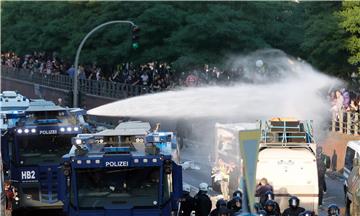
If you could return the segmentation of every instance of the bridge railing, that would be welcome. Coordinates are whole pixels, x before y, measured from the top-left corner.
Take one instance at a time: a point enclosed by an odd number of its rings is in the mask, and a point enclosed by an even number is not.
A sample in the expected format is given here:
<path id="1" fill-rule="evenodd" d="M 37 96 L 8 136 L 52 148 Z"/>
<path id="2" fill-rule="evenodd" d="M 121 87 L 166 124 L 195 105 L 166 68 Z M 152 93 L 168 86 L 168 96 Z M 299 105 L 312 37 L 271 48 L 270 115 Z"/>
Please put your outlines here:
<path id="1" fill-rule="evenodd" d="M 337 113 L 333 113 L 332 118 L 332 124 L 331 128 L 333 132 L 340 132 L 345 134 L 354 135 L 360 135 L 360 113 L 356 112 L 341 112 Z"/>
<path id="2" fill-rule="evenodd" d="M 79 89 L 82 93 L 100 96 L 112 98 L 124 98 L 141 95 L 149 92 L 148 89 L 142 86 L 135 86 L 127 84 L 115 82 L 105 81 L 90 80 L 84 79 L 79 79 Z M 73 84 L 73 79 L 66 75 L 50 75 L 44 74 L 34 71 L 27 69 L 17 68 L 13 68 L 5 66 L 1 66 L 1 76 L 34 83 L 41 85 L 57 88 L 65 90 L 72 90 Z"/>

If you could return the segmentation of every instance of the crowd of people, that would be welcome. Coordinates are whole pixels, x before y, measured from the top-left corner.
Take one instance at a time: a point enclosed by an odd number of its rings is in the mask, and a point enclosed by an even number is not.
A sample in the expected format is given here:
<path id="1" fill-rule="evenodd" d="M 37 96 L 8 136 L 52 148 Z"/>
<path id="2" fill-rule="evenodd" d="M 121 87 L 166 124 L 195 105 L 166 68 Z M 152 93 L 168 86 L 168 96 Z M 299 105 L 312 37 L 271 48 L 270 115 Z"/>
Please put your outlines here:
<path id="1" fill-rule="evenodd" d="M 118 64 L 112 69 L 105 70 L 95 63 L 88 65 L 80 65 L 78 69 L 79 75 L 79 79 L 100 80 L 114 82 L 125 83 L 125 84 L 142 86 L 152 92 L 155 92 L 170 89 L 177 87 L 192 87 L 204 85 L 213 85 L 234 82 L 240 78 L 242 68 L 233 68 L 229 70 L 221 70 L 215 66 L 211 67 L 206 64 L 190 71 L 177 72 L 169 63 L 153 61 L 148 63 L 138 65 L 130 62 Z M 44 75 L 65 75 L 74 76 L 75 70 L 74 65 L 61 59 L 55 54 L 49 55 L 44 52 L 36 52 L 20 57 L 12 52 L 1 53 L 1 64 L 10 67 L 27 69 Z"/>
<path id="2" fill-rule="evenodd" d="M 330 93 L 329 98 L 331 102 L 331 108 L 332 112 L 339 116 L 340 113 L 345 112 L 355 112 L 360 113 L 360 95 L 356 95 L 355 93 L 349 91 L 344 88 L 341 89 L 337 90 L 336 90 Z"/>
<path id="3" fill-rule="evenodd" d="M 193 198 L 190 194 L 190 188 L 188 185 L 184 185 L 183 190 L 183 195 L 179 201 L 180 205 L 178 215 L 183 216 L 190 216 L 194 211 L 196 216 L 230 216 L 241 215 L 243 212 L 243 193 L 239 190 L 235 191 L 232 196 L 232 199 L 228 201 L 222 198 L 218 199 L 216 203 L 216 208 L 212 210 L 212 202 L 207 192 L 208 185 L 202 182 L 199 186 L 199 191 Z M 262 179 L 262 181 L 258 186 L 256 190 L 257 195 L 260 201 L 256 204 L 255 208 L 259 216 L 316 216 L 313 211 L 306 210 L 300 206 L 300 199 L 295 196 L 291 196 L 288 201 L 289 207 L 282 211 L 275 199 L 272 186 L 268 184 L 266 180 Z M 338 206 L 334 204 L 328 205 L 328 216 L 340 216 L 340 210 Z"/>

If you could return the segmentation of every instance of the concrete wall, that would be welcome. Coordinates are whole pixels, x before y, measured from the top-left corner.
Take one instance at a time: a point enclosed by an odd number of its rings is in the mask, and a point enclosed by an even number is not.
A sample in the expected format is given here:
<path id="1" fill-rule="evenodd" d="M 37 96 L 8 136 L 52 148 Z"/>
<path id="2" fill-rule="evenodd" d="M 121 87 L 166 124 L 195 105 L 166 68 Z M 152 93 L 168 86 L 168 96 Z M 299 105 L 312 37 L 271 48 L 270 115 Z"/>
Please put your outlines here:
<path id="1" fill-rule="evenodd" d="M 330 132 L 326 140 L 322 143 L 321 144 L 323 147 L 323 152 L 331 158 L 334 156 L 334 152 L 337 156 L 336 169 L 337 171 L 341 171 L 343 169 L 344 165 L 345 154 L 347 142 L 351 140 L 360 140 L 360 136 L 356 136 L 343 134 L 338 132 Z"/>

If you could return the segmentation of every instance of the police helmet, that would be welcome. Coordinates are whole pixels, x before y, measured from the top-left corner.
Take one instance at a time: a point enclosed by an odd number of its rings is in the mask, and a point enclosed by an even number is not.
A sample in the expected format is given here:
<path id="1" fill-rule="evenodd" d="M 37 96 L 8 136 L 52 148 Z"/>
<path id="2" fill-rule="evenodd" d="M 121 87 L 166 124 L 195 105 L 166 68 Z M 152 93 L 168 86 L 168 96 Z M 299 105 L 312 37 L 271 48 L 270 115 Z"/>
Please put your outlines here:
<path id="1" fill-rule="evenodd" d="M 207 192 L 208 188 L 208 184 L 203 182 L 204 183 L 200 183 L 199 185 L 199 189 L 200 191 L 204 191 Z"/>
<path id="2" fill-rule="evenodd" d="M 275 202 L 272 200 L 267 200 L 265 204 L 264 208 L 266 212 L 273 212 L 275 210 L 276 206 Z"/>
<path id="3" fill-rule="evenodd" d="M 220 199 L 218 200 L 217 200 L 216 204 L 216 208 L 219 209 L 221 207 L 225 207 L 226 209 L 227 204 L 225 200 L 224 199 Z"/>
<path id="4" fill-rule="evenodd" d="M 273 192 L 269 190 L 269 192 L 268 190 L 265 194 L 266 200 L 274 200 L 275 197 Z"/>
<path id="5" fill-rule="evenodd" d="M 328 216 L 338 216 L 340 215 L 340 211 L 339 207 L 335 204 L 332 204 L 328 206 Z"/>
<path id="6" fill-rule="evenodd" d="M 233 198 L 236 197 L 240 197 L 241 199 L 242 195 L 242 192 L 240 190 L 236 190 L 233 194 Z"/>
<path id="7" fill-rule="evenodd" d="M 242 198 L 240 197 L 236 196 L 232 199 L 236 202 L 238 201 L 242 203 Z"/>
<path id="8" fill-rule="evenodd" d="M 299 216 L 315 216 L 314 212 L 307 210 L 299 214 Z"/>
<path id="9" fill-rule="evenodd" d="M 258 216 L 266 216 L 267 215 L 266 211 L 262 210 L 261 210 L 257 212 Z"/>
<path id="10" fill-rule="evenodd" d="M 189 193 L 190 193 L 191 189 L 189 185 L 183 185 L 183 191 Z"/>
<path id="11" fill-rule="evenodd" d="M 299 207 L 300 202 L 299 198 L 295 196 L 291 196 L 289 199 L 289 205 L 291 208 L 295 208 Z"/>

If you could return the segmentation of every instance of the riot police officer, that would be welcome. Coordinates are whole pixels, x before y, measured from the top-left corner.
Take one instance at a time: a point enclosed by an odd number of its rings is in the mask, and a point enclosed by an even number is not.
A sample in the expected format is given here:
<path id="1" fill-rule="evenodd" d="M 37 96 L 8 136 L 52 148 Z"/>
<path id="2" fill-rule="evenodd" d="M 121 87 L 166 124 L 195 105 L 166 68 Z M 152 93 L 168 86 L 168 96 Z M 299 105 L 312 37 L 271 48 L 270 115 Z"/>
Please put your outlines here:
<path id="1" fill-rule="evenodd" d="M 262 210 L 261 210 L 257 212 L 258 216 L 267 216 L 267 215 L 266 211 Z"/>
<path id="2" fill-rule="evenodd" d="M 227 208 L 227 204 L 225 200 L 224 199 L 221 199 L 217 200 L 216 204 L 216 208 L 211 211 L 210 216 L 218 216 L 220 211 L 220 209 L 225 209 Z"/>
<path id="3" fill-rule="evenodd" d="M 276 210 L 276 206 L 275 201 L 268 199 L 270 200 L 267 200 L 264 206 L 264 210 L 265 210 L 267 214 L 265 215 L 270 216 L 281 216 L 280 213 L 279 214 Z"/>
<path id="4" fill-rule="evenodd" d="M 208 184 L 206 183 L 201 183 L 199 186 L 199 191 L 194 198 L 195 200 L 195 216 L 208 216 L 211 210 L 212 206 L 211 200 L 210 199 L 208 195 L 207 196 Z"/>
<path id="5" fill-rule="evenodd" d="M 307 210 L 299 214 L 299 216 L 315 216 L 315 213 L 312 211 Z"/>
<path id="6" fill-rule="evenodd" d="M 305 209 L 301 207 L 299 207 L 300 201 L 296 196 L 293 196 L 289 198 L 289 208 L 285 209 L 283 213 L 282 212 L 282 216 L 298 216 L 300 213 L 305 211 Z"/>
<path id="7" fill-rule="evenodd" d="M 232 199 L 227 203 L 227 208 L 231 210 L 236 206 L 237 199 L 236 201 L 235 199 L 236 197 L 240 198 L 240 202 L 242 199 L 242 192 L 239 190 L 238 190 L 234 192 L 233 195 Z"/>
<path id="8" fill-rule="evenodd" d="M 328 216 L 340 216 L 340 210 L 339 208 L 336 204 L 332 204 L 328 206 Z"/>
<path id="9" fill-rule="evenodd" d="M 232 202 L 232 203 L 230 206 L 228 202 L 228 209 L 232 211 L 233 213 L 241 211 L 242 207 L 242 199 L 240 197 L 236 196 L 231 200 Z"/>
<path id="10" fill-rule="evenodd" d="M 281 211 L 278 203 L 276 202 L 275 201 L 275 196 L 273 192 L 272 191 L 268 191 L 261 197 L 260 198 L 260 203 L 263 209 L 266 204 L 266 203 L 268 200 L 272 200 L 273 201 L 275 206 L 275 210 L 278 215 L 281 215 Z"/>
<path id="11" fill-rule="evenodd" d="M 195 201 L 193 197 L 190 196 L 190 186 L 188 185 L 184 185 L 183 188 L 183 194 L 179 201 L 180 203 L 179 215 L 182 216 L 190 216 L 192 211 L 194 210 Z"/>

